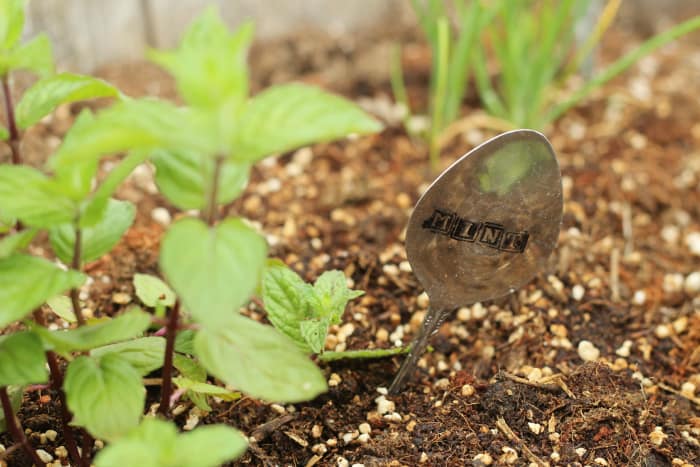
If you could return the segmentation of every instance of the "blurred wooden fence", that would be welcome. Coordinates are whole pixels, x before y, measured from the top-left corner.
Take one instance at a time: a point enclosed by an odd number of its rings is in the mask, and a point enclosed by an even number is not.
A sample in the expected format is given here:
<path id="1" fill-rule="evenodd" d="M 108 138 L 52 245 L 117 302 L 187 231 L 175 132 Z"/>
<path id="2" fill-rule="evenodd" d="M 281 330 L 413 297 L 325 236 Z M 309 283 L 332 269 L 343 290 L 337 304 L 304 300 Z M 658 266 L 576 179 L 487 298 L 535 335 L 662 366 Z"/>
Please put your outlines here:
<path id="1" fill-rule="evenodd" d="M 142 58 L 147 47 L 173 47 L 189 22 L 208 5 L 217 5 L 224 20 L 233 26 L 251 18 L 256 21 L 256 38 L 268 38 L 310 28 L 336 33 L 356 30 L 389 21 L 394 22 L 408 10 L 408 0 L 31 0 L 28 7 L 26 35 L 32 36 L 41 31 L 47 32 L 53 42 L 56 59 L 61 67 L 76 71 L 90 71 L 103 64 L 114 61 L 127 61 Z"/>
<path id="2" fill-rule="evenodd" d="M 236 25 L 247 19 L 254 19 L 256 23 L 256 38 L 268 38 L 310 28 L 333 32 L 355 31 L 378 24 L 393 24 L 411 17 L 409 0 L 29 0 L 26 35 L 31 36 L 41 31 L 47 32 L 53 41 L 57 61 L 61 67 L 76 71 L 88 72 L 108 62 L 141 59 L 146 47 L 171 47 L 175 45 L 186 25 L 209 4 L 217 5 L 222 16 L 229 24 Z M 652 29 L 675 16 L 700 13 L 700 0 L 630 0 L 624 2 L 622 15 L 639 27 Z"/>

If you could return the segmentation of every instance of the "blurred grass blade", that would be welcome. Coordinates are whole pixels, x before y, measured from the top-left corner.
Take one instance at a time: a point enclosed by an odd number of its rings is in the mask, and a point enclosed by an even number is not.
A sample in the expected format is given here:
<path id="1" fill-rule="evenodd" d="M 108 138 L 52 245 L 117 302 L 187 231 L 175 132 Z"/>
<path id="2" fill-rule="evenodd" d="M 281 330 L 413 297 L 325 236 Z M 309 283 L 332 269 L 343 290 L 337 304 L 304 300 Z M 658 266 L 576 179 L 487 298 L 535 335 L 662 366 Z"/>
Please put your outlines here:
<path id="1" fill-rule="evenodd" d="M 601 14 L 598 19 L 592 32 L 587 38 L 583 45 L 577 52 L 573 60 L 570 61 L 562 77 L 561 82 L 565 82 L 570 75 L 579 70 L 582 64 L 591 53 L 595 47 L 599 44 L 603 34 L 609 29 L 619 10 L 622 0 L 608 0 Z"/>
<path id="2" fill-rule="evenodd" d="M 448 21 L 446 17 L 443 17 L 438 20 L 437 25 L 438 43 L 437 52 L 438 56 L 436 61 L 437 67 L 435 90 L 431 111 L 432 115 L 432 119 L 430 131 L 430 163 L 432 170 L 437 169 L 439 162 L 439 136 L 443 124 L 442 117 L 442 113 L 447 91 L 447 81 L 448 75 L 447 71 L 449 55 L 449 39 L 450 34 Z"/>
<path id="3" fill-rule="evenodd" d="M 403 106 L 404 112 L 403 119 L 404 125 L 408 130 L 409 126 L 406 124 L 411 117 L 412 112 L 411 111 L 405 84 L 402 66 L 402 50 L 400 44 L 393 44 L 391 53 L 390 74 L 390 81 L 393 95 L 397 104 Z"/>
<path id="4" fill-rule="evenodd" d="M 700 14 L 675 26 L 670 29 L 647 40 L 634 50 L 630 52 L 615 62 L 593 79 L 577 91 L 570 97 L 550 111 L 547 115 L 544 123 L 548 123 L 555 120 L 565 112 L 587 97 L 593 91 L 617 76 L 628 68 L 641 58 L 646 55 L 665 45 L 681 36 L 700 28 Z"/>

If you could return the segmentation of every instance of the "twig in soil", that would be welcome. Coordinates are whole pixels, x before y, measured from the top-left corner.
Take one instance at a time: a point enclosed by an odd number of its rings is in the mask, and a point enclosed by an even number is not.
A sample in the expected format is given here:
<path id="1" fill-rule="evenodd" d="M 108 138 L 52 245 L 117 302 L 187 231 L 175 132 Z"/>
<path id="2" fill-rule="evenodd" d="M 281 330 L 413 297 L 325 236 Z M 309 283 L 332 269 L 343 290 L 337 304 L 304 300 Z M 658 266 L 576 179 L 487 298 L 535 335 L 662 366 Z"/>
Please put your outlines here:
<path id="1" fill-rule="evenodd" d="M 561 375 L 557 374 L 544 378 L 537 382 L 533 381 L 505 372 L 500 372 L 503 376 L 512 381 L 548 391 L 562 391 L 569 397 L 576 400 L 576 397 L 567 386 Z"/>
<path id="2" fill-rule="evenodd" d="M 633 252 L 634 246 L 633 240 L 632 217 L 632 211 L 629 202 L 627 202 L 623 205 L 622 216 L 622 229 L 623 237 L 625 241 L 624 250 L 623 249 L 624 256 L 628 256 Z"/>
<path id="3" fill-rule="evenodd" d="M 10 434 L 16 443 L 22 447 L 33 462 L 38 466 L 45 466 L 29 442 L 21 428 L 12 408 L 7 389 L 4 385 L 3 387 L 0 387 L 0 401 L 3 411 L 7 430 Z"/>
<path id="4" fill-rule="evenodd" d="M 266 438 L 269 434 L 278 429 L 295 418 L 295 415 L 287 414 L 274 419 L 259 426 L 253 431 L 251 437 L 255 439 L 257 443 Z"/>
<path id="5" fill-rule="evenodd" d="M 318 463 L 322 458 L 322 457 L 316 454 L 310 458 L 307 462 L 304 467 L 312 467 Z"/>
<path id="6" fill-rule="evenodd" d="M 249 443 L 248 450 L 253 453 L 256 457 L 260 459 L 264 467 L 275 467 L 277 464 L 271 461 L 270 456 L 266 455 L 264 451 L 259 447 L 253 443 Z"/>
<path id="7" fill-rule="evenodd" d="M 700 398 L 687 395 L 676 389 L 664 383 L 660 382 L 656 384 L 662 389 L 666 391 L 674 394 L 684 398 L 693 403 L 700 406 Z"/>
<path id="8" fill-rule="evenodd" d="M 618 248 L 612 248 L 610 255 L 610 280 L 611 296 L 611 300 L 615 302 L 620 302 L 619 279 L 619 267 L 620 257 Z"/>
<path id="9" fill-rule="evenodd" d="M 503 417 L 498 417 L 496 421 L 496 426 L 499 430 L 503 432 L 506 437 L 511 441 L 517 444 L 521 450 L 530 461 L 535 463 L 539 466 L 544 467 L 548 465 L 531 451 L 527 446 L 512 430 L 506 422 Z"/>
<path id="10" fill-rule="evenodd" d="M 0 451 L 0 461 L 2 461 L 9 457 L 9 455 L 16 450 L 21 448 L 22 446 L 19 444 L 14 444 L 1 453 Z"/>
<path id="11" fill-rule="evenodd" d="M 163 368 L 162 376 L 161 397 L 158 413 L 167 419 L 168 416 L 172 391 L 172 374 L 174 347 L 178 326 L 178 322 L 180 303 L 181 302 L 177 301 L 170 312 L 168 318 L 168 322 L 166 330 L 166 344 Z"/>
<path id="12" fill-rule="evenodd" d="M 569 245 L 562 245 L 559 251 L 560 251 L 559 256 L 557 268 L 559 276 L 563 276 L 569 269 L 571 261 L 571 251 Z"/>

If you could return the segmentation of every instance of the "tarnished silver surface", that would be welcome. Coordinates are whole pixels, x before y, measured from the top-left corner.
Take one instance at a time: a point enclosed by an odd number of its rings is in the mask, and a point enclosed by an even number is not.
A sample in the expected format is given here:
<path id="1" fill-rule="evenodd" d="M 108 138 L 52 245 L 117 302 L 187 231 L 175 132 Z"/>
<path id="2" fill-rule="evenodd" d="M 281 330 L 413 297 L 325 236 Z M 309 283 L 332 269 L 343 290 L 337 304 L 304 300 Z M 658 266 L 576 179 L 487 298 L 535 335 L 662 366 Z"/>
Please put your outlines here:
<path id="1" fill-rule="evenodd" d="M 531 130 L 515 130 L 495 137 L 474 149 L 455 162 L 434 181 L 418 202 L 409 221 L 406 237 L 407 256 L 414 272 L 430 297 L 430 309 L 410 353 L 389 389 L 394 393 L 400 390 L 411 373 L 429 338 L 454 308 L 507 295 L 526 283 L 544 264 L 556 244 L 562 216 L 562 194 L 560 170 L 554 153 L 548 141 L 541 133 Z"/>

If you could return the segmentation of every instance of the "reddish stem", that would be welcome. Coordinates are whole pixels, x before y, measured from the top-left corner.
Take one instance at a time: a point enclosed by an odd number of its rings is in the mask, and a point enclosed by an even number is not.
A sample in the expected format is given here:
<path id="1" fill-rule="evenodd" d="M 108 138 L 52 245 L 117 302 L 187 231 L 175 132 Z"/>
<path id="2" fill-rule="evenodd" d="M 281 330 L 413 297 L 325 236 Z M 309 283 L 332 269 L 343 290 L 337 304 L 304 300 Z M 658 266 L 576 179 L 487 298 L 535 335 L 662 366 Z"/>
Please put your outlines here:
<path id="1" fill-rule="evenodd" d="M 72 427 L 70 425 L 72 415 L 67 407 L 65 394 L 62 388 L 63 382 L 63 373 L 59 365 L 57 355 L 52 351 L 46 351 L 45 355 L 47 360 L 51 376 L 51 389 L 58 394 L 60 400 L 61 410 L 61 418 L 63 433 L 65 444 L 70 456 L 74 462 L 80 466 L 82 458 L 78 450 L 76 441 L 73 435 Z M 41 310 L 37 309 L 33 315 L 35 321 L 41 326 L 46 327 L 46 323 Z"/>
<path id="2" fill-rule="evenodd" d="M 7 74 L 2 77 L 2 85 L 4 97 L 5 109 L 7 119 L 9 134 L 9 138 L 8 142 L 10 146 L 12 154 L 12 164 L 19 165 L 22 163 L 22 159 L 20 149 L 20 136 L 16 122 L 13 103 L 9 83 L 8 75 Z"/>
<path id="3" fill-rule="evenodd" d="M 158 413 L 167 418 L 168 416 L 172 391 L 172 376 L 174 348 L 175 340 L 178 328 L 178 321 L 180 304 L 178 300 L 170 312 L 168 322 L 166 328 L 166 344 L 163 369 L 162 374 L 161 399 L 160 404 L 158 409 Z"/>
<path id="4" fill-rule="evenodd" d="M 18 443 L 37 466 L 44 466 L 46 465 L 39 457 L 36 452 L 32 447 L 21 428 L 12 408 L 7 389 L 5 386 L 0 387 L 0 400 L 3 411 L 7 429 L 10 434 L 16 443 Z"/>

